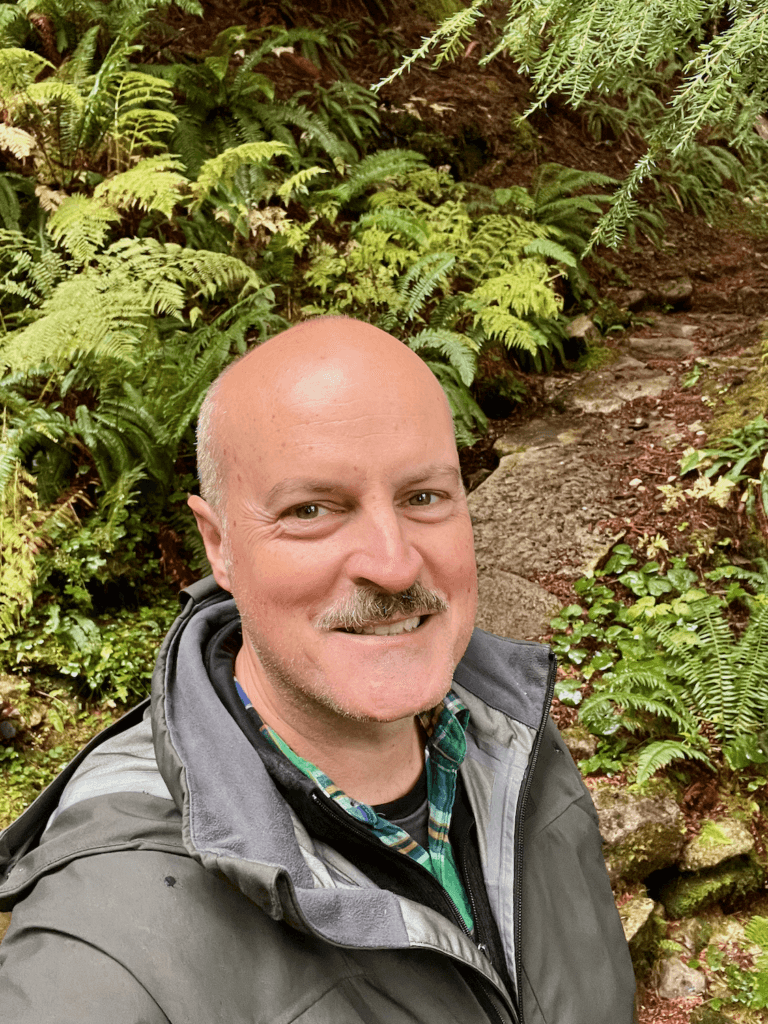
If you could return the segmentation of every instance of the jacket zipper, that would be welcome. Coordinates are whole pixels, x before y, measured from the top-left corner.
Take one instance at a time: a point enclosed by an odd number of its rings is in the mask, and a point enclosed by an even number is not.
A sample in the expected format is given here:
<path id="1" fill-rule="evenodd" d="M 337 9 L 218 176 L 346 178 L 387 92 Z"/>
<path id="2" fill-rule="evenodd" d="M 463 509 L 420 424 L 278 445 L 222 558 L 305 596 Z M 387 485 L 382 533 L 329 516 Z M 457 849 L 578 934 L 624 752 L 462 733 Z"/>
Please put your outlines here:
<path id="1" fill-rule="evenodd" d="M 464 883 L 465 890 L 468 897 L 472 913 L 473 919 L 477 927 L 478 916 L 476 903 L 472 889 L 467 859 L 466 844 L 465 844 L 462 851 L 462 863 Z M 505 1024 L 504 1019 L 494 1003 L 490 1000 L 490 1009 L 492 1010 L 496 1020 L 501 1024 Z M 487 947 L 482 943 L 478 942 L 478 949 L 486 956 L 488 952 Z M 514 1006 L 512 1006 L 512 1010 L 511 1017 L 514 1022 L 519 1023 Z M 480 978 L 480 984 L 485 985 L 485 978 Z M 514 995 L 510 994 L 513 1000 Z"/>
<path id="2" fill-rule="evenodd" d="M 516 823 L 514 866 L 515 911 L 514 933 L 515 941 L 515 966 L 518 1008 L 518 1024 L 524 1024 L 522 993 L 522 869 L 524 846 L 524 830 L 525 814 L 539 752 L 555 686 L 557 666 L 556 656 L 552 655 L 552 664 L 549 675 L 542 716 L 531 753 Z"/>
<path id="3" fill-rule="evenodd" d="M 363 839 L 367 842 L 380 842 L 373 839 L 370 833 L 365 827 L 356 825 L 344 812 L 339 811 L 328 800 L 324 800 L 316 789 L 310 793 L 311 799 L 327 809 L 344 829 Z M 443 901 L 453 910 L 452 919 L 467 937 L 472 938 L 472 934 L 465 924 L 455 902 L 439 883 L 435 883 Z M 472 910 L 473 920 L 477 921 L 477 906 L 470 886 L 468 882 L 465 887 Z M 498 1024 L 508 1024 L 493 1002 L 489 998 L 489 1008 L 493 1013 Z M 412 867 L 424 873 L 431 881 L 435 881 L 430 872 L 417 862 L 412 861 Z M 466 867 L 466 853 L 463 857 L 464 877 L 468 878 Z M 512 1021 L 520 1024 L 513 1007 L 511 1017 Z M 478 973 L 479 982 L 484 988 L 486 984 L 485 978 Z M 404 856 L 401 854 L 393 854 L 393 856 Z"/>
<path id="4" fill-rule="evenodd" d="M 316 789 L 311 792 L 311 799 L 327 809 L 344 829 L 363 839 L 368 843 L 383 846 L 378 839 L 374 839 L 369 831 L 362 825 L 358 826 L 342 811 L 338 811 L 328 799 L 324 800 Z M 454 923 L 462 930 L 464 934 L 471 938 L 471 932 L 466 925 L 455 902 L 429 871 L 416 861 L 409 858 L 410 862 L 410 868 L 422 873 L 426 877 L 428 877 L 443 901 L 452 911 L 451 917 Z M 393 852 L 393 856 L 401 857 L 404 855 Z M 473 919 L 474 917 L 474 903 L 473 905 Z"/>

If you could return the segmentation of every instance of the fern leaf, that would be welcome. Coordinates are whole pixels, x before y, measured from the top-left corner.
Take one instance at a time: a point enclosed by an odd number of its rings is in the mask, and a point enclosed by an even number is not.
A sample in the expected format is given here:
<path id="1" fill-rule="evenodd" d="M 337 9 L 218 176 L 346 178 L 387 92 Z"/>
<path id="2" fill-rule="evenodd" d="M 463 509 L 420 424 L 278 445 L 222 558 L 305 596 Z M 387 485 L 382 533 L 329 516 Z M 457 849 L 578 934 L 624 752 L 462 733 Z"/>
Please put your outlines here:
<path id="1" fill-rule="evenodd" d="M 0 97 L 7 106 L 11 97 L 32 85 L 39 74 L 45 69 L 54 70 L 53 65 L 40 55 L 30 50 L 16 47 L 2 47 L 0 51 Z"/>
<path id="2" fill-rule="evenodd" d="M 562 263 L 569 267 L 573 268 L 577 267 L 578 262 L 571 252 L 563 246 L 549 239 L 542 238 L 538 238 L 524 245 L 523 252 L 527 255 L 537 255 L 552 259 Z"/>
<path id="3" fill-rule="evenodd" d="M 183 172 L 184 166 L 178 158 L 165 154 L 160 156 L 145 158 L 132 168 L 105 180 L 94 189 L 93 198 L 113 208 L 126 209 L 135 206 L 144 211 L 156 210 L 170 219 L 175 206 L 189 185 Z"/>
<path id="4" fill-rule="evenodd" d="M 111 224 L 120 219 L 118 214 L 102 202 L 84 195 L 74 195 L 65 199 L 54 213 L 49 217 L 48 229 L 52 239 L 61 243 L 70 254 L 81 264 L 89 263 L 105 242 Z"/>
<path id="5" fill-rule="evenodd" d="M 251 142 L 226 150 L 217 156 L 206 161 L 201 166 L 197 181 L 192 187 L 193 193 L 198 203 L 209 196 L 220 186 L 231 186 L 234 182 L 235 176 L 240 169 L 250 164 L 260 164 L 268 162 L 277 156 L 284 155 L 289 152 L 288 146 L 276 141 L 268 142 Z"/>
<path id="6" fill-rule="evenodd" d="M 398 290 L 405 300 L 405 315 L 408 320 L 413 319 L 418 313 L 437 287 L 444 282 L 456 262 L 456 256 L 450 253 L 438 252 L 425 254 L 411 267 L 398 286 Z"/>
<path id="7" fill-rule="evenodd" d="M 465 335 L 445 330 L 428 328 L 408 339 L 408 345 L 415 351 L 432 350 L 440 353 L 457 372 L 463 384 L 468 387 L 473 383 L 477 370 L 476 351 L 477 347 L 473 341 Z"/>
<path id="8" fill-rule="evenodd" d="M 365 158 L 353 167 L 346 182 L 338 186 L 328 195 L 328 199 L 335 199 L 343 205 L 347 203 L 373 186 L 388 182 L 426 165 L 426 160 L 422 154 L 408 150 L 382 150 Z"/>
<path id="9" fill-rule="evenodd" d="M 670 763 L 677 760 L 694 760 L 704 764 L 714 771 L 714 766 L 709 758 L 702 750 L 687 743 L 670 740 L 663 740 L 653 742 L 644 747 L 637 759 L 637 767 L 636 784 L 642 784 L 651 778 L 656 771 Z"/>

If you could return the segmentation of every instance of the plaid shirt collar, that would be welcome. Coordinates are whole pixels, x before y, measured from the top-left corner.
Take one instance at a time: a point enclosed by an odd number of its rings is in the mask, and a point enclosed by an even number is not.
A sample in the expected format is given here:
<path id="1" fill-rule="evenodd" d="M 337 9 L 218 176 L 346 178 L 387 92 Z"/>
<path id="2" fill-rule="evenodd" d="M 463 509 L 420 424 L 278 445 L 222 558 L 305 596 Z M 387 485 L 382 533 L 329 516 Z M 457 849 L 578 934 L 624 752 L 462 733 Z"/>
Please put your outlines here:
<path id="1" fill-rule="evenodd" d="M 377 813 L 373 807 L 349 797 L 316 766 L 295 753 L 272 728 L 262 722 L 259 730 L 282 754 L 306 775 L 350 816 L 369 827 L 381 842 L 425 867 L 440 883 L 456 906 L 468 931 L 473 931 L 473 921 L 470 905 L 458 872 L 449 839 L 450 824 L 455 797 L 457 772 L 466 755 L 466 730 L 470 712 L 451 690 L 440 704 L 418 716 L 427 737 L 425 756 L 429 805 L 429 849 L 425 850 L 408 833 Z M 236 679 L 236 689 L 247 709 L 253 705 Z"/>

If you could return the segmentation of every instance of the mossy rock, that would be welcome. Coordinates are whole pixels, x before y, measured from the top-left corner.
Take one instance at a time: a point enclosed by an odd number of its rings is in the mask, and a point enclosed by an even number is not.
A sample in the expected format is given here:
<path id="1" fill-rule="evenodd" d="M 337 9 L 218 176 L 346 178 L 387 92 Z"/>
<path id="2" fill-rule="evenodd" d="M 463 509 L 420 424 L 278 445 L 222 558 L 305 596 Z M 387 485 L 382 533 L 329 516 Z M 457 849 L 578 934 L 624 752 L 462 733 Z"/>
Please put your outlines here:
<path id="1" fill-rule="evenodd" d="M 692 917 L 713 904 L 739 897 L 755 891 L 761 887 L 763 880 L 763 872 L 756 863 L 746 856 L 699 872 L 679 875 L 662 887 L 659 895 L 668 916 L 673 919 Z"/>
<path id="2" fill-rule="evenodd" d="M 746 824 L 735 819 L 724 818 L 717 821 L 707 821 L 700 832 L 684 849 L 679 864 L 680 869 L 687 872 L 693 872 L 716 866 L 736 857 L 750 854 L 754 847 L 754 840 Z"/>
<path id="3" fill-rule="evenodd" d="M 620 882 L 629 883 L 647 878 L 651 873 L 674 865 L 679 857 L 683 842 L 685 828 L 683 815 L 675 801 L 667 794 L 641 795 L 613 786 L 595 786 L 591 792 L 600 820 L 600 828 L 604 841 L 604 855 L 610 879 L 613 884 Z"/>
<path id="4" fill-rule="evenodd" d="M 640 978 L 650 971 L 657 954 L 658 944 L 665 934 L 666 924 L 663 918 L 663 908 L 645 895 L 638 895 L 619 908 L 619 914 L 627 941 L 636 975 Z"/>

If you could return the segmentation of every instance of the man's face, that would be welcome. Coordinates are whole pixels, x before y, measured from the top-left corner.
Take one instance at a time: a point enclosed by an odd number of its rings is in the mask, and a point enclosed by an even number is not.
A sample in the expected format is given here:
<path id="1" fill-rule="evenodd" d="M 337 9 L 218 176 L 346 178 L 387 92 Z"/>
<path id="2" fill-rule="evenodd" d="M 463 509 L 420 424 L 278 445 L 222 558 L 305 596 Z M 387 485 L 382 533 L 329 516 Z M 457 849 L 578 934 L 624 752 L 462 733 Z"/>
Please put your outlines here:
<path id="1" fill-rule="evenodd" d="M 270 700 L 305 712 L 320 708 L 365 721 L 395 721 L 437 704 L 450 686 L 452 674 L 469 641 L 476 610 L 476 576 L 471 525 L 460 477 L 450 416 L 438 388 L 425 388 L 423 379 L 381 379 L 378 387 L 361 389 L 354 373 L 336 365 L 308 373 L 270 399 L 270 408 L 250 415 L 253 428 L 245 426 L 236 454 L 228 464 L 227 531 L 223 546 L 227 580 L 243 620 L 244 646 L 237 669 L 253 675 Z M 396 595 L 416 584 L 431 594 L 433 609 L 442 598 L 445 609 L 422 616 L 402 609 L 384 614 L 389 630 L 383 636 L 369 631 L 382 624 L 382 611 L 367 612 L 362 632 L 334 627 L 345 619 L 338 611 L 359 593 Z"/>

